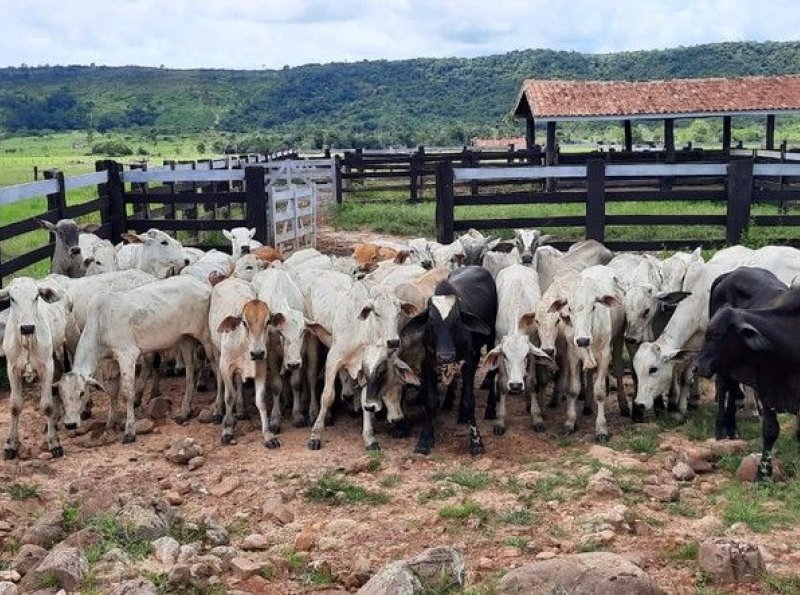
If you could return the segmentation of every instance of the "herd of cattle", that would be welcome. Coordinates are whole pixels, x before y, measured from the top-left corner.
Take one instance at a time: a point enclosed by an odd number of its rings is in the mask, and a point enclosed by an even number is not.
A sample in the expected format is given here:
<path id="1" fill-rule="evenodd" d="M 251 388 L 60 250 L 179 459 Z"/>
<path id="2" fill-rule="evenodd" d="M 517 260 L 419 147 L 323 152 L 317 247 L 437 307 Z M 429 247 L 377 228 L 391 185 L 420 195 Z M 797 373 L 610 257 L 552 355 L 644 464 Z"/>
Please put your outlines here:
<path id="1" fill-rule="evenodd" d="M 595 436 L 598 443 L 609 440 L 604 401 L 614 381 L 621 415 L 640 421 L 666 398 L 674 417 L 684 419 L 699 375 L 717 377 L 717 438 L 735 437 L 737 404 L 747 392 L 762 407 L 764 446 L 759 478 L 771 475 L 771 451 L 779 433 L 776 412 L 797 413 L 800 402 L 800 347 L 800 289 L 790 288 L 800 271 L 800 251 L 787 247 L 727 247 L 705 262 L 699 250 L 659 259 L 650 255 L 614 254 L 591 239 L 574 244 L 565 253 L 553 248 L 538 230 L 519 229 L 512 240 L 491 240 L 473 229 L 448 246 L 420 238 L 403 243 L 356 244 L 352 257 L 334 257 L 307 248 L 285 256 L 253 240 L 253 230 L 238 228 L 224 233 L 232 245 L 232 254 L 187 248 L 167 234 L 154 228 L 116 247 L 69 220 L 45 224 L 57 239 L 51 274 L 41 280 L 18 278 L 0 292 L 0 329 L 11 389 L 11 429 L 3 451 L 7 460 L 18 456 L 23 383 L 39 380 L 49 448 L 54 456 L 63 456 L 57 426 L 74 429 L 90 414 L 92 387 L 109 393 L 108 428 L 114 428 L 120 399 L 126 407 L 124 443 L 135 441 L 135 413 L 149 380 L 157 392 L 160 368 L 170 362 L 185 370 L 185 389 L 177 421 L 188 421 L 198 380 L 213 371 L 217 387 L 213 418 L 222 425 L 222 443 L 232 443 L 235 420 L 246 416 L 242 382 L 252 378 L 265 446 L 276 449 L 286 400 L 294 426 L 312 425 L 308 448 L 321 448 L 323 430 L 337 395 L 362 417 L 365 448 L 379 449 L 374 433 L 375 415 L 383 410 L 394 434 L 406 435 L 411 431 L 406 412 L 415 401 L 424 409 L 416 452 L 427 453 L 433 448 L 436 410 L 451 408 L 459 396 L 458 422 L 468 424 L 470 453 L 485 451 L 475 414 L 475 389 L 488 388 L 485 418 L 493 420 L 494 435 L 505 433 L 507 396 L 527 395 L 533 431 L 546 429 L 540 398 L 551 393 L 550 406 L 566 400 L 566 432 L 577 430 L 577 402 L 583 394 L 585 414 L 595 405 Z M 623 381 L 625 348 L 631 358 L 635 394 L 627 395 Z"/>

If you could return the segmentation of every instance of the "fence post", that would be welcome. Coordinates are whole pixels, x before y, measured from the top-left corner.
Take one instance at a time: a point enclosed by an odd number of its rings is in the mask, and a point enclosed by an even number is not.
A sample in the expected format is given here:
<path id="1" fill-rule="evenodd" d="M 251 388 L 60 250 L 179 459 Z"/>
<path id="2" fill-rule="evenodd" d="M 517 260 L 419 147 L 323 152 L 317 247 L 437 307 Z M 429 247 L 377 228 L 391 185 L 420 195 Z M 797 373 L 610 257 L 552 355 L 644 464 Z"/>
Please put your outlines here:
<path id="1" fill-rule="evenodd" d="M 454 232 L 453 226 L 454 218 L 454 175 L 451 161 L 444 161 L 436 166 L 436 209 L 435 213 L 437 236 L 437 241 L 444 244 L 449 244 L 453 242 Z"/>
<path id="2" fill-rule="evenodd" d="M 121 242 L 121 235 L 127 231 L 127 217 L 124 199 L 124 185 L 121 177 L 122 165 L 112 160 L 108 160 L 101 162 L 103 166 L 108 172 L 108 182 L 105 189 L 108 199 L 108 218 L 102 222 L 110 224 L 109 238 L 112 243 Z"/>
<path id="3" fill-rule="evenodd" d="M 43 180 L 56 179 L 58 186 L 57 191 L 46 196 L 48 212 L 57 211 L 56 221 L 64 218 L 66 206 L 66 193 L 63 172 L 55 169 L 51 169 L 43 171 Z M 55 234 L 51 231 L 48 235 L 48 243 L 54 246 L 56 241 Z"/>
<path id="4" fill-rule="evenodd" d="M 410 184 L 409 204 L 415 204 L 420 202 L 418 183 L 421 160 L 420 157 L 420 153 L 416 152 L 411 154 L 409 166 Z"/>
<path id="5" fill-rule="evenodd" d="M 343 190 L 341 172 L 342 174 L 341 156 L 337 154 L 334 158 L 333 165 L 333 172 L 335 187 L 335 198 L 337 204 L 341 204 L 343 200 Z"/>
<path id="6" fill-rule="evenodd" d="M 245 189 L 246 213 L 247 227 L 256 228 L 255 239 L 265 244 L 268 244 L 267 214 L 267 198 L 265 182 L 265 171 L 263 166 L 245 166 Z"/>
<path id="7" fill-rule="evenodd" d="M 586 215 L 586 239 L 592 239 L 602 242 L 604 241 L 605 223 L 605 162 L 601 159 L 589 159 L 587 162 L 587 192 Z"/>
<path id="8" fill-rule="evenodd" d="M 751 156 L 744 158 L 735 158 L 730 160 L 728 166 L 728 189 L 726 235 L 726 240 L 729 245 L 739 244 L 743 233 L 747 228 L 749 223 L 753 188 L 753 170 L 754 160 Z"/>

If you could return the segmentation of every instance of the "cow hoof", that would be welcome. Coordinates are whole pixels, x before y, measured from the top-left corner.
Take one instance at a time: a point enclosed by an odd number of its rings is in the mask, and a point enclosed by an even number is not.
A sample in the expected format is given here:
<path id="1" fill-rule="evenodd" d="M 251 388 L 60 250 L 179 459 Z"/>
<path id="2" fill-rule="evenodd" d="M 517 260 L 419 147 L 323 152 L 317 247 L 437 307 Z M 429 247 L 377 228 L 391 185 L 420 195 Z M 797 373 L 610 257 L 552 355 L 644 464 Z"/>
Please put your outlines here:
<path id="1" fill-rule="evenodd" d="M 390 423 L 391 433 L 393 438 L 405 438 L 409 436 L 411 432 L 410 423 L 405 419 L 401 421 Z"/>
<path id="2" fill-rule="evenodd" d="M 268 440 L 265 440 L 264 445 L 266 448 L 271 449 L 275 449 L 280 447 L 280 443 L 278 439 L 276 438 L 272 438 Z"/>
<path id="3" fill-rule="evenodd" d="M 418 443 L 415 447 L 414 452 L 418 454 L 427 455 L 429 454 L 432 448 L 432 447 L 426 444 L 422 444 Z"/>
<path id="4" fill-rule="evenodd" d="M 63 446 L 60 445 L 58 446 L 50 449 L 50 452 L 54 458 L 59 458 L 64 456 L 64 451 Z"/>
<path id="5" fill-rule="evenodd" d="M 588 405 L 584 405 L 582 412 L 583 416 L 591 416 L 593 413 L 593 409 Z"/>
<path id="6" fill-rule="evenodd" d="M 305 427 L 307 424 L 307 420 L 302 416 L 298 417 L 294 417 L 292 422 L 293 426 L 297 428 Z"/>
<path id="7" fill-rule="evenodd" d="M 246 412 L 237 412 L 235 415 L 236 419 L 240 421 L 245 421 L 249 419 L 249 418 Z"/>
<path id="8" fill-rule="evenodd" d="M 546 427 L 544 423 L 542 422 L 534 422 L 533 424 L 533 428 L 534 432 L 540 433 L 545 431 Z"/>
<path id="9" fill-rule="evenodd" d="M 281 431 L 280 425 L 278 424 L 268 423 L 267 427 L 270 432 L 275 434 L 279 434 Z"/>
<path id="10" fill-rule="evenodd" d="M 595 435 L 595 441 L 599 444 L 605 444 L 609 442 L 609 437 L 606 433 L 600 433 Z"/>
<path id="11" fill-rule="evenodd" d="M 7 460 L 12 460 L 18 457 L 18 450 L 15 448 L 8 448 L 8 447 L 4 449 L 4 459 Z"/>
<path id="12" fill-rule="evenodd" d="M 381 449 L 379 443 L 375 442 L 373 442 L 365 446 L 365 450 L 370 451 L 380 451 Z"/>
<path id="13" fill-rule="evenodd" d="M 122 438 L 122 443 L 125 444 L 130 444 L 135 442 L 136 438 L 135 434 L 131 434 L 125 433 Z"/>
<path id="14" fill-rule="evenodd" d="M 308 449 L 313 451 L 320 450 L 322 446 L 322 442 L 320 439 L 312 438 L 307 442 Z"/>
<path id="15" fill-rule="evenodd" d="M 471 442 L 469 450 L 471 455 L 474 456 L 481 455 L 485 453 L 485 448 L 482 442 Z"/>
<path id="16" fill-rule="evenodd" d="M 458 415 L 457 422 L 457 423 L 462 424 L 467 424 L 469 421 L 469 413 L 460 411 Z"/>
<path id="17" fill-rule="evenodd" d="M 221 443 L 224 445 L 228 445 L 232 444 L 233 440 L 233 436 L 228 434 L 223 434 L 221 437 Z"/>
<path id="18" fill-rule="evenodd" d="M 91 418 L 92 414 L 91 409 L 86 409 L 81 412 L 80 416 L 81 420 L 87 420 Z"/>
<path id="19" fill-rule="evenodd" d="M 487 420 L 493 420 L 497 419 L 497 417 L 496 410 L 487 408 L 485 412 L 484 418 Z"/>
<path id="20" fill-rule="evenodd" d="M 505 426 L 499 425 L 495 425 L 493 428 L 493 434 L 497 436 L 501 436 L 505 434 L 506 430 Z"/>
<path id="21" fill-rule="evenodd" d="M 682 424 L 685 420 L 685 415 L 679 412 L 675 412 L 670 415 L 671 419 L 677 423 Z"/>

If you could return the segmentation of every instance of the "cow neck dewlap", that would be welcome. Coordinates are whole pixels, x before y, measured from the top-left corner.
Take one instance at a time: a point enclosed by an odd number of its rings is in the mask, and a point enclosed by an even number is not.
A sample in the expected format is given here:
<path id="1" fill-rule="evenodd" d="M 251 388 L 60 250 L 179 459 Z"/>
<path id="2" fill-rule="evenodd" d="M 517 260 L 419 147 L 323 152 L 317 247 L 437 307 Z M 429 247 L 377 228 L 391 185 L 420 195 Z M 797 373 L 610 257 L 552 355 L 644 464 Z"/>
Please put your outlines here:
<path id="1" fill-rule="evenodd" d="M 456 303 L 456 296 L 452 295 L 442 295 L 438 296 L 434 296 L 431 298 L 433 306 L 438 310 L 442 319 L 446 319 Z"/>

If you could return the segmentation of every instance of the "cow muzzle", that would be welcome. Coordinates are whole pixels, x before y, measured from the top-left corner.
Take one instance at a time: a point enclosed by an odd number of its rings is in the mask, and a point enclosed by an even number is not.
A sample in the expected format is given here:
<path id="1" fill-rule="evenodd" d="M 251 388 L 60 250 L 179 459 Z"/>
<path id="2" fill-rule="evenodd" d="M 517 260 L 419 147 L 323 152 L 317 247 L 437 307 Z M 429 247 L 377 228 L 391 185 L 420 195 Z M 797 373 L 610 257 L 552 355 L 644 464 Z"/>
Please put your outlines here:
<path id="1" fill-rule="evenodd" d="M 266 353 L 266 352 L 262 350 L 263 351 L 251 351 L 250 354 L 252 360 L 255 361 L 261 361 L 265 359 Z"/>
<path id="2" fill-rule="evenodd" d="M 363 408 L 366 412 L 373 413 L 377 413 L 381 408 L 378 403 L 373 402 L 369 402 L 365 404 L 364 404 Z"/>
<path id="3" fill-rule="evenodd" d="M 632 410 L 632 421 L 636 423 L 643 423 L 645 420 L 646 408 L 644 404 L 638 403 L 634 403 Z"/>
<path id="4" fill-rule="evenodd" d="M 76 246 L 71 248 L 70 249 L 70 254 L 73 255 L 80 255 L 80 247 Z"/>
<path id="5" fill-rule="evenodd" d="M 291 371 L 295 371 L 300 369 L 301 363 L 299 362 L 290 362 L 292 363 L 287 363 L 286 366 L 287 370 Z"/>
<path id="6" fill-rule="evenodd" d="M 78 428 L 78 424 L 76 422 L 66 423 L 66 421 L 64 425 L 67 430 L 75 430 Z"/>
<path id="7" fill-rule="evenodd" d="M 454 363 L 456 359 L 456 353 L 447 352 L 443 353 L 440 352 L 436 354 L 437 360 L 438 365 L 445 365 Z"/>
<path id="8" fill-rule="evenodd" d="M 640 342 L 640 340 L 634 337 L 625 335 L 624 339 L 625 343 L 629 345 L 638 345 Z"/>
<path id="9" fill-rule="evenodd" d="M 533 256 L 530 254 L 524 254 L 521 258 L 522 265 L 523 264 L 532 264 L 533 262 Z"/>
<path id="10" fill-rule="evenodd" d="M 249 246 L 242 246 L 241 249 L 241 253 L 242 255 L 246 255 L 250 253 L 250 251 L 251 251 Z"/>
<path id="11" fill-rule="evenodd" d="M 585 348 L 589 347 L 591 344 L 591 339 L 588 337 L 579 337 L 575 339 L 575 342 L 578 347 Z"/>
<path id="12" fill-rule="evenodd" d="M 400 340 L 399 338 L 397 339 L 390 339 L 386 341 L 386 344 L 387 348 L 392 349 L 398 349 L 400 346 Z"/>
<path id="13" fill-rule="evenodd" d="M 523 383 L 519 382 L 513 382 L 508 384 L 508 390 L 509 394 L 514 395 L 519 395 L 523 391 L 524 387 Z"/>
<path id="14" fill-rule="evenodd" d="M 21 325 L 20 328 L 20 334 L 24 336 L 28 336 L 34 334 L 36 329 L 35 325 Z"/>
<path id="15" fill-rule="evenodd" d="M 420 264 L 423 268 L 429 270 L 433 268 L 433 262 L 430 260 L 422 260 Z"/>

